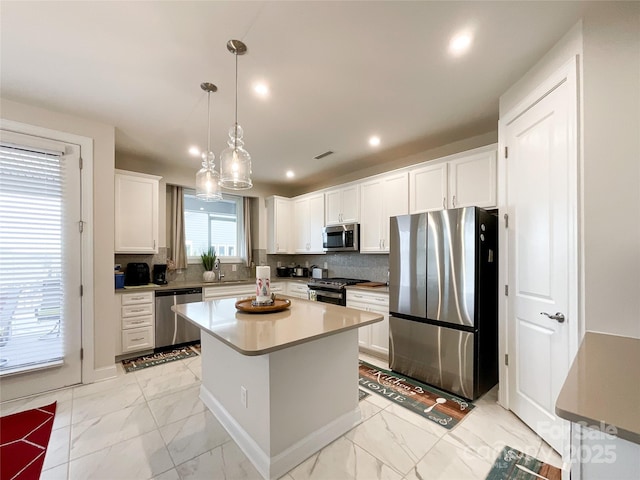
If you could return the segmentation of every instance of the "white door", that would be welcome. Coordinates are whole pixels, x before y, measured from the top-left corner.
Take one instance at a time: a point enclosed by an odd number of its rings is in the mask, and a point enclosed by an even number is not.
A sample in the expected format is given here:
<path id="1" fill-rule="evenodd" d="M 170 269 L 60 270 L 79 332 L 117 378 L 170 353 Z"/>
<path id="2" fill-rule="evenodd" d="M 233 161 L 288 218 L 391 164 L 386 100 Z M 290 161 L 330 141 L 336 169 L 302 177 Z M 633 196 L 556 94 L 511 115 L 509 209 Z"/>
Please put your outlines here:
<path id="1" fill-rule="evenodd" d="M 577 217 L 576 179 L 577 175 L 575 127 L 576 121 L 576 93 L 574 73 L 571 79 L 566 79 L 543 95 L 519 116 L 505 126 L 507 183 L 508 235 L 508 341 L 509 363 L 508 370 L 509 408 L 555 449 L 559 451 L 567 440 L 567 424 L 555 415 L 555 402 L 570 365 L 571 357 L 571 338 L 578 321 L 575 301 L 577 289 L 576 261 L 577 243 L 575 236 Z"/>
<path id="2" fill-rule="evenodd" d="M 0 313 L 0 361 L 1 401 L 81 383 L 81 234 L 80 230 L 81 206 L 79 147 L 28 136 L 2 131 L 0 155 Z"/>

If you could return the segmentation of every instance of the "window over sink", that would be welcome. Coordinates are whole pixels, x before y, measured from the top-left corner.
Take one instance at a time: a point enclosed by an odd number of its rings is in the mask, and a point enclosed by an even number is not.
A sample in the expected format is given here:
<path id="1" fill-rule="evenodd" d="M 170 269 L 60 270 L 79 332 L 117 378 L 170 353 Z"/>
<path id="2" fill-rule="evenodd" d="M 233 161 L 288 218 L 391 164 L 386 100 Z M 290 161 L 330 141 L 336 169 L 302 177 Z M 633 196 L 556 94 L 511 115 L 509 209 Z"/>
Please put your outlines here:
<path id="1" fill-rule="evenodd" d="M 223 194 L 223 200 L 210 202 L 198 199 L 195 194 L 195 190 L 184 189 L 184 210 L 186 251 L 189 263 L 200 263 L 200 254 L 205 251 L 211 246 L 215 249 L 216 254 L 222 262 L 234 263 L 241 262 L 245 254 L 244 249 L 243 210 L 243 197 L 234 195 Z"/>

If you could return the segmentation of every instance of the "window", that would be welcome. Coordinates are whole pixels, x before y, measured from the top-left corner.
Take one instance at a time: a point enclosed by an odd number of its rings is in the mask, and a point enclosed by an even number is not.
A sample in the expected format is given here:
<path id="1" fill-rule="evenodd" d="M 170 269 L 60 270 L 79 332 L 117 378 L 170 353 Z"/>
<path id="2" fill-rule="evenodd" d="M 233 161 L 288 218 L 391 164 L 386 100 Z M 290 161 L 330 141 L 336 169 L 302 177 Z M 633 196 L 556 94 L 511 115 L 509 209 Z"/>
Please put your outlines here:
<path id="1" fill-rule="evenodd" d="M 205 252 L 210 246 L 214 248 L 217 255 L 222 262 L 240 262 L 244 254 L 243 248 L 244 242 L 243 217 L 243 197 L 225 194 L 222 201 L 209 202 L 198 199 L 195 195 L 195 190 L 185 190 L 184 196 L 185 238 L 187 255 L 189 263 L 200 263 L 200 253 Z"/>

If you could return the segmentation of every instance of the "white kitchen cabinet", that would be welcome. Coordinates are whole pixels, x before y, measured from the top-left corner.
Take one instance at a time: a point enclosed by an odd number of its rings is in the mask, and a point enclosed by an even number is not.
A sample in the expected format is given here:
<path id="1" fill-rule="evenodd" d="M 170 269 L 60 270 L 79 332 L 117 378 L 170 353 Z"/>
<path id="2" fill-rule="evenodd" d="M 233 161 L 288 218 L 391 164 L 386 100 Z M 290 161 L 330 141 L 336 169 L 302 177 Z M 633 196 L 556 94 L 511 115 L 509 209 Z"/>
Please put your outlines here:
<path id="1" fill-rule="evenodd" d="M 497 204 L 496 161 L 496 145 L 491 145 L 434 161 L 411 170 L 409 176 L 409 188 L 410 196 L 409 209 L 410 213 L 416 213 L 471 206 L 476 206 L 488 209 L 495 208 Z"/>
<path id="2" fill-rule="evenodd" d="M 147 292 L 125 293 L 120 294 L 119 323 L 118 329 L 117 354 L 122 355 L 132 352 L 144 351 L 153 349 L 155 345 L 154 326 L 155 328 L 154 292 L 148 290 Z"/>
<path id="3" fill-rule="evenodd" d="M 159 240 L 158 233 L 159 189 L 159 182 L 161 177 L 133 172 L 129 172 L 121 170 L 116 170 L 115 177 L 115 220 L 114 237 L 115 243 L 114 247 L 115 253 L 136 254 L 142 254 L 157 253 Z"/>
<path id="4" fill-rule="evenodd" d="M 256 294 L 256 288 L 255 283 L 228 285 L 222 283 L 216 286 L 207 287 L 203 288 L 203 301 L 213 300 L 227 298 L 241 298 L 239 299 L 254 297 Z M 281 282 L 273 282 L 270 286 L 272 293 L 281 294 L 285 294 L 284 287 L 286 286 Z"/>
<path id="5" fill-rule="evenodd" d="M 330 190 L 325 193 L 325 225 L 332 225 L 354 223 L 360 222 L 360 203 L 359 185 L 356 184 Z"/>
<path id="6" fill-rule="evenodd" d="M 271 196 L 266 198 L 267 218 L 267 254 L 283 254 L 294 253 L 294 245 L 292 239 L 292 217 L 291 200 L 287 198 L 276 196 Z"/>
<path id="7" fill-rule="evenodd" d="M 466 155 L 458 159 L 448 162 L 448 172 L 449 208 L 458 208 L 470 206 L 475 206 L 485 208 L 495 208 L 497 203 L 496 166 L 496 149 L 489 151 Z"/>
<path id="8" fill-rule="evenodd" d="M 359 290 L 347 290 L 347 307 L 354 308 L 366 311 L 382 314 L 385 318 L 381 321 L 364 327 L 359 328 L 359 346 L 364 350 L 381 355 L 388 358 L 389 350 L 389 325 L 388 294 L 380 292 L 371 292 Z"/>
<path id="9" fill-rule="evenodd" d="M 324 200 L 324 196 L 321 192 L 317 194 L 309 195 L 298 197 L 293 200 L 294 220 L 293 228 L 295 231 L 295 252 L 299 253 L 314 254 L 323 253 L 323 231 L 325 215 Z"/>
<path id="10" fill-rule="evenodd" d="M 408 174 L 405 170 L 387 175 L 384 175 L 362 183 L 360 187 L 361 193 L 360 251 L 362 253 L 389 253 L 389 221 L 390 217 L 409 213 L 408 186 Z"/>
<path id="11" fill-rule="evenodd" d="M 447 204 L 448 179 L 447 174 L 447 162 L 442 162 L 431 165 L 426 165 L 410 171 L 409 178 L 409 187 L 410 197 L 409 208 L 411 213 L 417 213 L 440 210 L 446 208 Z"/>
<path id="12" fill-rule="evenodd" d="M 287 296 L 304 299 L 308 299 L 308 287 L 306 284 L 293 282 L 288 282 L 286 292 Z"/>

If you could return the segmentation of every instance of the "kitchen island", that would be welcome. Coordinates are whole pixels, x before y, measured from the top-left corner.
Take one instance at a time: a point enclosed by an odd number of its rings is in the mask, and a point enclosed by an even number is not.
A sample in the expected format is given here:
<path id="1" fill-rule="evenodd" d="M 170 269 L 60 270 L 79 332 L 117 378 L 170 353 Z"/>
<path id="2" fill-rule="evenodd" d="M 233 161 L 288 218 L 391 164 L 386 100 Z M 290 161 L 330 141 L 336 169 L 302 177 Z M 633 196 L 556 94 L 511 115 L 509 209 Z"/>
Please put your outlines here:
<path id="1" fill-rule="evenodd" d="M 235 308 L 235 298 L 177 305 L 171 309 L 201 328 L 202 360 L 202 381 L 200 397 L 244 452 L 265 479 L 278 478 L 362 421 L 358 403 L 358 328 L 381 321 L 382 315 L 329 304 L 293 298 L 291 307 L 281 312 L 262 314 L 240 313 Z"/>

